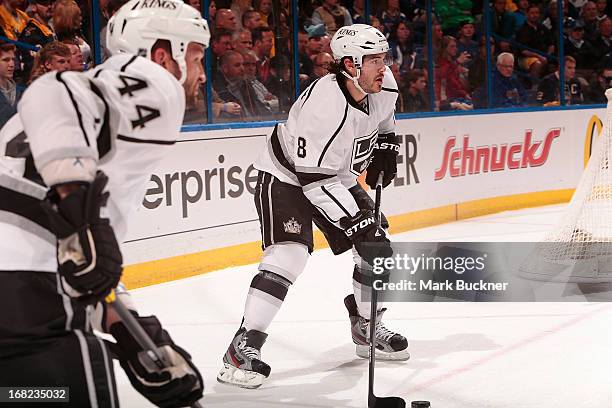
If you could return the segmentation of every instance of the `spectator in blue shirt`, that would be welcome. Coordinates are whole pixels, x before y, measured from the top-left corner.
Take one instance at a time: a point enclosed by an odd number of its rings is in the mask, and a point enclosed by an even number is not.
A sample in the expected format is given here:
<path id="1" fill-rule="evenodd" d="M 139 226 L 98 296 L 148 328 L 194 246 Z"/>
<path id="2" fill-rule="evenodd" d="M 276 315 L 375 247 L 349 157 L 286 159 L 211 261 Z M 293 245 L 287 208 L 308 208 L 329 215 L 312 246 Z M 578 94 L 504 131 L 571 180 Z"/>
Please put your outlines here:
<path id="1" fill-rule="evenodd" d="M 493 74 L 493 95 L 492 108 L 513 107 L 527 106 L 527 93 L 514 74 L 514 57 L 511 53 L 503 52 L 497 58 L 496 70 Z"/>

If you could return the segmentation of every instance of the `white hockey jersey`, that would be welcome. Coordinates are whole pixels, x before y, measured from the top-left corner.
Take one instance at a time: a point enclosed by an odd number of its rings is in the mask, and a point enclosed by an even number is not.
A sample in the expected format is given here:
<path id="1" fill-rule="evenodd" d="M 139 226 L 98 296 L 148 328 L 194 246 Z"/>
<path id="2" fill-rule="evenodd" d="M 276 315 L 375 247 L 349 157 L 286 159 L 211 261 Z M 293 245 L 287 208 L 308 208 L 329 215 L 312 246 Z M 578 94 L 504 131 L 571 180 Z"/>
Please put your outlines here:
<path id="1" fill-rule="evenodd" d="M 46 229 L 46 217 L 40 212 L 39 201 L 48 192 L 36 170 L 53 160 L 71 158 L 75 160 L 92 157 L 109 178 L 107 189 L 110 193 L 106 211 L 120 243 L 124 239 L 128 214 L 142 202 L 147 180 L 155 166 L 179 136 L 185 108 L 185 97 L 182 85 L 163 68 L 149 60 L 131 55 L 121 54 L 110 58 L 103 64 L 85 73 L 67 72 L 46 74 L 33 83 L 25 93 L 18 107 L 18 113 L 0 130 L 0 238 L 0 270 L 27 270 L 55 272 L 57 268 L 55 237 Z"/>
<path id="2" fill-rule="evenodd" d="M 399 89 L 391 72 L 388 67 L 385 73 L 381 92 L 367 95 L 361 103 L 356 103 L 342 84 L 336 81 L 335 75 L 329 74 L 317 80 L 302 93 L 291 109 L 286 123 L 279 124 L 268 141 L 267 147 L 255 163 L 257 169 L 270 173 L 283 182 L 302 187 L 306 196 L 327 219 L 337 225 L 340 218 L 355 215 L 359 209 L 348 189 L 355 186 L 357 177 L 367 168 L 378 134 L 395 133 L 394 111 Z"/>

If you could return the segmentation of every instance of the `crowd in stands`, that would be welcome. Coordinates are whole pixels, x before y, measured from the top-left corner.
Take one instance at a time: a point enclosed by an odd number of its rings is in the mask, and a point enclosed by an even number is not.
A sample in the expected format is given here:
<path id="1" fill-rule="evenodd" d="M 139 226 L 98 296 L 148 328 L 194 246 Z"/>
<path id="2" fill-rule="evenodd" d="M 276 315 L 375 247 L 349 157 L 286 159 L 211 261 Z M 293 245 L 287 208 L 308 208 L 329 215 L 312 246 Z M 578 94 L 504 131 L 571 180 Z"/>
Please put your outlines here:
<path id="1" fill-rule="evenodd" d="M 601 90 L 606 88 L 606 72 L 612 72 L 612 19 L 608 18 L 609 9 L 606 1 L 564 0 L 564 22 L 559 23 L 557 0 L 493 0 L 490 4 L 490 40 L 486 41 L 482 0 L 435 0 L 433 4 L 432 47 L 428 45 L 426 2 L 419 0 L 381 0 L 370 2 L 370 23 L 381 30 L 389 40 L 393 62 L 391 69 L 401 90 L 396 111 L 401 112 L 535 106 L 554 106 L 560 104 L 559 29 L 561 24 L 565 54 L 563 69 L 565 89 L 563 97 L 567 105 L 605 102 Z M 288 1 L 281 1 L 280 18 L 275 21 L 270 10 L 272 0 L 217 0 L 213 34 L 214 72 L 213 87 L 221 101 L 237 103 L 242 108 L 229 114 L 224 109 L 220 115 L 258 119 L 286 113 L 290 106 L 293 75 L 279 76 L 276 69 L 291 60 L 291 35 L 287 33 L 286 16 L 291 16 Z M 299 2 L 298 30 L 299 90 L 303 90 L 320 77 L 326 75 L 333 59 L 329 44 L 334 33 L 342 26 L 366 22 L 365 0 L 313 0 Z M 246 75 L 247 67 L 239 70 L 240 58 L 234 55 L 230 60 L 238 64 L 236 70 L 229 69 L 223 54 L 232 51 L 242 54 L 245 63 L 244 48 L 254 50 L 256 57 L 254 74 Z M 433 86 L 428 86 L 429 72 L 433 73 Z M 487 85 L 488 68 L 492 86 Z M 275 103 L 266 103 L 266 96 Z M 427 63 L 431 54 L 432 64 Z"/>
<path id="2" fill-rule="evenodd" d="M 563 97 L 567 105 L 606 102 L 603 92 L 612 79 L 612 19 L 607 16 L 611 11 L 607 0 L 491 0 L 489 19 L 491 36 L 487 41 L 483 0 L 433 0 L 434 14 L 427 18 L 425 0 L 370 0 L 370 16 L 366 17 L 365 0 L 299 0 L 297 43 L 298 74 L 294 72 L 293 17 L 289 0 L 278 0 L 280 10 L 273 12 L 273 0 L 209 0 L 207 14 L 212 34 L 210 57 L 207 61 L 212 92 L 211 116 L 217 121 L 267 120 L 286 117 L 297 90 L 301 91 L 326 74 L 333 60 L 330 40 L 339 27 L 368 21 L 383 32 L 390 43 L 391 69 L 400 89 L 397 112 L 416 112 L 436 110 L 462 110 L 530 106 L 554 106 L 560 104 L 560 72 L 564 73 L 565 91 Z M 0 36 L 19 43 L 0 42 L 0 125 L 13 111 L 22 90 L 34 79 L 51 70 L 86 69 L 92 65 L 91 4 L 83 0 L 0 0 Z M 103 61 L 109 55 L 104 48 L 107 20 L 127 0 L 99 0 L 102 14 L 101 53 Z M 206 89 L 203 85 L 199 98 L 191 103 L 186 113 L 186 122 L 201 123 L 207 118 Z M 559 31 L 563 32 L 564 68 L 559 70 Z M 563 1 L 563 21 L 559 22 L 557 1 Z M 185 0 L 189 4 L 201 10 L 203 0 Z M 427 32 L 428 20 L 432 21 L 432 33 Z"/>
<path id="3" fill-rule="evenodd" d="M 0 7 L 0 75 L 0 127 L 16 112 L 15 108 L 25 87 L 39 76 L 51 71 L 84 70 L 92 65 L 91 47 L 83 34 L 82 29 L 85 25 L 82 6 L 73 0 L 2 0 Z"/>

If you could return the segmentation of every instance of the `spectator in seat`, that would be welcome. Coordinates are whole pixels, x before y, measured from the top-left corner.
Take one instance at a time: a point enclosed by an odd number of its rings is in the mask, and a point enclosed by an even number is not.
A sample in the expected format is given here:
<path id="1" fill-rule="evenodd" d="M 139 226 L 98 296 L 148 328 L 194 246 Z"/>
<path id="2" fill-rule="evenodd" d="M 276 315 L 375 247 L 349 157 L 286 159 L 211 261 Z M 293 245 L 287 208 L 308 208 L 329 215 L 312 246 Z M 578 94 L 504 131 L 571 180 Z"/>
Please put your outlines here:
<path id="1" fill-rule="evenodd" d="M 242 50 L 253 50 L 253 44 L 251 31 L 247 29 L 244 29 L 237 31 L 233 34 L 232 38 L 233 42 L 233 49 L 238 52 L 242 52 Z"/>
<path id="2" fill-rule="evenodd" d="M 338 0 L 323 0 L 323 3 L 320 7 L 316 8 L 312 16 L 312 23 L 316 25 L 319 24 L 324 24 L 328 35 L 332 37 L 338 29 L 344 26 L 352 25 L 352 19 L 347 9 L 344 7 L 338 4 Z"/>
<path id="3" fill-rule="evenodd" d="M 267 27 L 272 23 L 271 19 L 272 7 L 272 0 L 255 0 L 254 5 L 254 9 L 261 15 L 262 26 Z"/>
<path id="4" fill-rule="evenodd" d="M 237 103 L 241 108 L 241 117 L 255 120 L 262 119 L 267 113 L 267 109 L 258 99 L 255 91 L 245 79 L 244 64 L 244 60 L 241 54 L 234 51 L 228 51 L 221 57 L 220 64 L 220 74 L 214 85 L 216 91 L 221 99 L 225 102 L 230 102 Z M 221 112 L 221 117 L 225 118 L 234 116 Z"/>
<path id="5" fill-rule="evenodd" d="M 587 103 L 598 104 L 605 104 L 608 102 L 604 92 L 609 88 L 612 88 L 612 66 L 598 70 L 596 78 L 589 84 L 589 86 L 585 92 L 585 99 Z"/>
<path id="6" fill-rule="evenodd" d="M 543 26 L 540 22 L 541 13 L 539 7 L 532 3 L 527 10 L 527 17 L 526 21 L 516 34 L 516 42 L 527 47 L 520 50 L 518 66 L 525 71 L 529 72 L 532 78 L 539 79 L 544 71 L 547 64 L 547 54 L 554 54 L 555 49 L 553 36 L 550 30 Z"/>
<path id="7" fill-rule="evenodd" d="M 91 47 L 84 39 L 82 32 L 82 18 L 81 11 L 77 3 L 73 0 L 58 0 L 55 5 L 53 16 L 53 25 L 58 41 L 70 40 L 74 41 L 79 45 L 85 63 L 88 67 L 91 62 Z"/>
<path id="8" fill-rule="evenodd" d="M 248 10 L 253 10 L 253 0 L 235 0 L 231 2 L 230 7 L 225 8 L 230 8 L 234 11 L 235 15 L 239 21 L 238 29 L 243 28 L 241 24 L 241 16 Z"/>
<path id="9" fill-rule="evenodd" d="M 32 0 L 30 6 L 32 18 L 29 19 L 24 29 L 19 36 L 18 40 L 36 47 L 41 47 L 54 40 L 55 36 L 54 32 L 50 27 L 49 23 L 53 13 L 54 0 Z M 17 52 L 23 68 L 16 74 L 17 81 L 21 84 L 25 84 L 29 78 L 35 58 L 36 52 L 25 48 L 19 48 Z"/>
<path id="10" fill-rule="evenodd" d="M 503 52 L 497 58 L 496 69 L 493 74 L 493 95 L 492 108 L 513 107 L 527 106 L 527 95 L 523 87 L 514 74 L 514 57 L 511 53 Z"/>
<path id="11" fill-rule="evenodd" d="M 427 85 L 426 76 L 423 70 L 409 70 L 405 76 L 405 81 L 407 85 L 407 90 L 401 94 L 403 101 L 404 112 L 422 112 L 428 110 L 428 104 L 425 95 Z"/>
<path id="12" fill-rule="evenodd" d="M 436 56 L 439 55 L 442 45 L 444 34 L 440 24 L 434 22 L 432 29 L 433 50 L 432 53 L 434 57 L 434 61 L 435 63 Z M 429 45 L 427 42 L 428 38 L 426 37 L 425 45 L 417 54 L 416 59 L 415 68 L 424 69 L 428 69 L 428 60 L 429 50 L 428 52 Z"/>
<path id="13" fill-rule="evenodd" d="M 381 33 L 384 32 L 384 26 L 378 17 L 374 16 L 370 16 L 370 25 L 375 28 L 379 30 Z"/>
<path id="14" fill-rule="evenodd" d="M 201 10 L 201 4 L 200 0 L 184 0 L 184 2 L 197 10 Z"/>
<path id="15" fill-rule="evenodd" d="M 455 38 L 451 36 L 444 36 L 443 38 L 441 51 L 436 63 L 437 66 L 434 72 L 436 97 L 440 110 L 453 109 L 457 108 L 464 109 L 470 109 L 467 105 L 471 104 L 471 97 L 466 79 L 468 70 L 462 65 L 469 61 L 469 56 L 466 52 L 458 56 L 457 43 Z"/>
<path id="16" fill-rule="evenodd" d="M 243 63 L 246 81 L 249 83 L 254 90 L 257 97 L 260 102 L 265 105 L 269 113 L 272 114 L 278 113 L 279 109 L 279 103 L 278 98 L 269 91 L 256 77 L 256 68 L 258 60 L 257 55 L 252 51 L 244 50 L 240 53 L 243 57 Z"/>
<path id="17" fill-rule="evenodd" d="M 17 40 L 17 39 L 25 28 L 30 18 L 22 9 L 26 4 L 21 0 L 3 0 L 0 6 L 0 23 L 7 37 L 12 40 Z"/>
<path id="18" fill-rule="evenodd" d="M 516 27 L 516 18 L 514 14 L 506 10 L 506 0 L 494 0 L 493 4 L 492 23 L 492 32 L 503 38 L 497 41 L 497 48 L 503 51 L 507 51 L 510 50 L 510 40 L 514 39 Z"/>
<path id="19" fill-rule="evenodd" d="M 583 24 L 580 20 L 574 20 L 570 26 L 570 32 L 564 44 L 564 50 L 566 55 L 569 55 L 575 58 L 578 69 L 584 69 L 593 68 L 598 66 L 598 56 L 595 48 L 589 41 L 584 38 L 584 33 L 585 35 Z"/>
<path id="20" fill-rule="evenodd" d="M 237 30 L 238 26 L 238 22 L 235 14 L 233 10 L 229 9 L 218 9 L 216 14 L 215 23 L 215 32 L 219 30 L 223 30 L 227 32 L 233 33 Z"/>
<path id="21" fill-rule="evenodd" d="M 44 46 L 39 52 L 35 60 L 30 79 L 30 83 L 34 81 L 34 80 L 48 72 L 55 71 L 62 72 L 70 69 L 71 54 L 70 49 L 67 45 L 57 41 L 54 41 Z"/>
<path id="22" fill-rule="evenodd" d="M 401 12 L 399 5 L 399 0 L 388 0 L 387 5 L 387 9 L 382 12 L 381 16 L 381 21 L 385 28 L 383 32 L 387 37 L 391 33 L 393 28 L 398 24 L 402 22 L 406 23 L 408 20 L 405 14 Z M 438 3 L 436 3 L 436 11 L 438 8 Z"/>
<path id="23" fill-rule="evenodd" d="M 597 18 L 600 23 L 604 19 L 608 18 L 606 11 L 607 7 L 607 0 L 596 0 Z"/>
<path id="24" fill-rule="evenodd" d="M 334 54 L 333 53 L 331 49 L 331 38 L 330 36 L 326 34 L 325 36 L 321 37 L 322 44 L 323 48 L 322 51 L 330 54 Z"/>
<path id="25" fill-rule="evenodd" d="M 392 58 L 395 64 L 397 64 L 400 71 L 405 72 L 414 68 L 416 60 L 416 53 L 413 41 L 412 31 L 406 22 L 401 22 L 392 27 L 389 39 L 389 44 Z"/>
<path id="26" fill-rule="evenodd" d="M 306 29 L 308 36 L 308 41 L 305 50 L 305 55 L 300 59 L 301 67 L 300 73 L 306 75 L 310 78 L 314 75 L 314 68 L 312 60 L 314 57 L 323 51 L 324 45 L 322 38 L 326 36 L 325 26 L 322 24 L 307 27 Z"/>
<path id="27" fill-rule="evenodd" d="M 265 26 L 264 22 L 262 21 L 261 14 L 254 10 L 246 10 L 242 16 L 242 27 L 251 31 L 261 27 Z"/>
<path id="28" fill-rule="evenodd" d="M 515 32 L 525 23 L 526 19 L 527 12 L 529 5 L 529 0 L 517 0 L 517 9 L 514 13 L 515 23 Z M 551 0 L 551 3 L 555 3 L 554 7 L 556 7 L 556 0 Z M 550 29 L 552 27 L 546 27 Z"/>
<path id="29" fill-rule="evenodd" d="M 301 85 L 301 92 L 305 89 L 318 79 L 328 74 L 332 63 L 333 63 L 333 59 L 332 55 L 326 52 L 322 52 L 317 54 L 312 57 L 313 67 L 313 76 L 309 78 L 306 82 Z"/>
<path id="30" fill-rule="evenodd" d="M 298 32 L 298 52 L 299 56 L 306 55 L 306 49 L 308 42 L 308 33 L 304 30 L 306 29 L 300 29 Z"/>
<path id="31" fill-rule="evenodd" d="M 279 99 L 279 108 L 281 113 L 287 113 L 291 107 L 293 94 L 291 80 L 291 64 L 288 58 L 283 55 L 277 55 L 271 59 L 270 67 L 271 65 L 270 78 L 269 82 L 266 86 L 272 94 L 273 94 Z"/>
<path id="32" fill-rule="evenodd" d="M 214 21 L 216 17 L 217 8 L 216 7 L 216 2 L 213 0 L 211 0 L 209 4 L 209 21 Z"/>
<path id="33" fill-rule="evenodd" d="M 232 33 L 225 31 L 219 31 L 214 34 L 211 39 L 212 60 L 211 65 L 211 70 L 213 78 L 217 79 L 216 78 L 218 72 L 219 62 L 221 57 L 227 52 L 233 50 Z"/>
<path id="34" fill-rule="evenodd" d="M 597 37 L 593 45 L 599 61 L 601 61 L 606 54 L 610 54 L 612 51 L 612 20 L 609 18 L 605 18 L 599 22 L 599 32 Z"/>
<path id="35" fill-rule="evenodd" d="M 365 11 L 365 0 L 353 0 L 353 6 L 349 9 L 349 13 L 354 24 L 366 24 Z"/>
<path id="36" fill-rule="evenodd" d="M 16 106 L 21 96 L 21 92 L 17 90 L 17 86 L 13 78 L 15 63 L 15 46 L 11 44 L 1 44 L 0 47 L 0 129 L 16 112 Z"/>
<path id="37" fill-rule="evenodd" d="M 326 52 L 322 52 L 316 55 L 313 59 L 314 67 L 314 74 L 318 79 L 328 74 L 332 63 L 333 63 L 333 58 L 331 54 Z"/>
<path id="38" fill-rule="evenodd" d="M 70 66 L 69 70 L 74 71 L 85 71 L 85 66 L 80 48 L 77 43 L 67 40 L 63 42 L 69 47 L 71 53 Z"/>
<path id="39" fill-rule="evenodd" d="M 305 71 L 308 70 L 312 75 L 312 62 L 311 62 L 307 52 L 308 42 L 308 34 L 305 29 L 300 29 L 298 32 L 298 54 L 299 68 L 298 68 L 300 84 L 309 79 L 309 75 L 305 74 Z"/>
<path id="40" fill-rule="evenodd" d="M 551 0 L 548 6 L 547 17 L 542 21 L 542 25 L 548 29 L 551 33 L 553 39 L 553 43 L 556 51 L 558 48 L 558 43 L 559 17 L 557 4 L 557 0 Z M 569 0 L 563 0 L 563 15 L 564 17 L 562 27 L 566 27 L 568 22 L 573 19 L 569 16 Z"/>
<path id="41" fill-rule="evenodd" d="M 267 27 L 261 27 L 252 31 L 253 49 L 259 59 L 257 67 L 257 76 L 260 81 L 267 86 L 270 78 L 270 65 L 271 51 L 274 45 L 274 35 L 272 30 Z"/>
<path id="42" fill-rule="evenodd" d="M 468 77 L 469 88 L 472 93 L 475 107 L 478 108 L 482 108 L 486 107 L 486 86 L 483 85 L 486 84 L 487 67 L 486 58 L 486 37 L 482 36 L 479 41 L 479 49 L 478 56 L 469 70 Z M 490 63 L 491 67 L 495 65 L 495 42 L 492 38 L 489 40 L 490 44 L 490 52 L 491 58 Z"/>
<path id="43" fill-rule="evenodd" d="M 565 59 L 564 75 L 565 79 L 565 101 L 566 105 L 576 105 L 584 103 L 584 99 L 580 82 L 575 78 L 576 70 L 576 60 L 570 56 L 566 56 Z M 560 74 L 558 68 L 555 72 L 545 76 L 539 84 L 536 98 L 537 102 L 545 106 L 560 106 Z"/>
<path id="44" fill-rule="evenodd" d="M 583 6 L 581 12 L 581 20 L 580 20 L 583 24 L 585 33 L 584 38 L 588 41 L 592 43 L 594 42 L 597 36 L 598 30 L 598 17 L 597 8 L 596 4 L 592 1 L 587 1 Z"/>
<path id="45" fill-rule="evenodd" d="M 473 23 L 468 21 L 465 21 L 459 25 L 458 32 L 459 36 L 457 40 L 458 54 L 465 52 L 470 56 L 470 61 L 466 62 L 466 67 L 469 69 L 476 60 L 478 56 L 478 43 L 475 41 L 473 39 L 475 31 L 475 27 Z"/>

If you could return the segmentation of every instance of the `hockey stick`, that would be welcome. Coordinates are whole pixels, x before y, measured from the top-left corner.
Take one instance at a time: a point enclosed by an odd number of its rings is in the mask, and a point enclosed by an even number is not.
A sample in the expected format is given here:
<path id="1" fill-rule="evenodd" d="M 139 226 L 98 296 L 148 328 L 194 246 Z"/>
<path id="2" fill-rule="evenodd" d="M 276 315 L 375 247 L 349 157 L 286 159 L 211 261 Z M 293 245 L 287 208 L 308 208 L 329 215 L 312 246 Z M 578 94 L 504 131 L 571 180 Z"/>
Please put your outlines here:
<path id="1" fill-rule="evenodd" d="M 113 292 L 113 296 L 111 296 L 111 300 L 109 302 L 127 329 L 130 334 L 151 359 L 156 364 L 158 368 L 162 369 L 166 368 L 166 364 L 157 347 L 129 310 Z M 193 408 L 202 408 L 202 405 L 197 401 L 190 406 Z"/>
<path id="2" fill-rule="evenodd" d="M 374 288 L 374 276 L 372 273 L 371 305 L 369 330 L 370 342 L 369 369 L 368 405 L 368 408 L 405 408 L 406 404 L 403 398 L 397 397 L 377 397 L 374 393 L 374 379 L 376 356 L 376 348 L 375 333 L 377 309 L 377 303 L 378 297 L 377 292 Z M 375 210 L 375 216 L 379 228 L 381 223 L 381 214 L 380 205 L 381 207 L 383 172 L 381 172 L 376 183 Z"/>

